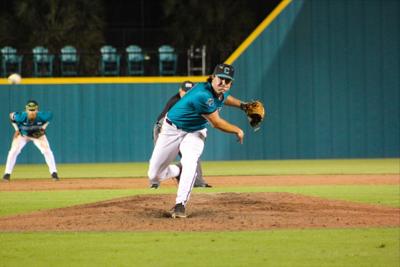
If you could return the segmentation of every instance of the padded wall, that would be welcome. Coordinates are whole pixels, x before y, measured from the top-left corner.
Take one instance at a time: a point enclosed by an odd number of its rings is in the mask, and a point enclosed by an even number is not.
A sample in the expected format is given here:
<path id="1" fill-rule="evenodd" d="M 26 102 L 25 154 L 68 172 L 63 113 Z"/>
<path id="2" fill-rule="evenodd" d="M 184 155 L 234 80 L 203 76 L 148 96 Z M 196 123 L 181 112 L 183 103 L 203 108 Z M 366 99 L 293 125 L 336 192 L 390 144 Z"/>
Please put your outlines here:
<path id="1" fill-rule="evenodd" d="M 338 0 L 310 1 L 294 0 L 234 63 L 236 74 L 231 94 L 245 100 L 260 99 L 266 103 L 267 117 L 260 131 L 253 133 L 241 111 L 226 107 L 222 111 L 222 117 L 239 125 L 246 131 L 244 145 L 237 144 L 234 136 L 210 129 L 203 160 L 290 159 L 325 158 L 376 158 L 400 156 L 399 106 L 400 98 L 399 70 L 400 2 L 393 0 Z M 177 92 L 178 83 L 154 84 L 113 84 L 16 85 L 0 85 L 0 160 L 5 162 L 13 131 L 8 119 L 8 112 L 22 110 L 26 101 L 31 98 L 36 99 L 44 110 L 54 111 L 54 118 L 48 129 L 48 134 L 57 162 L 114 162 L 147 161 L 152 151 L 152 129 L 155 119 L 169 97 Z M 30 163 L 44 162 L 43 156 L 30 143 L 17 162 Z"/>

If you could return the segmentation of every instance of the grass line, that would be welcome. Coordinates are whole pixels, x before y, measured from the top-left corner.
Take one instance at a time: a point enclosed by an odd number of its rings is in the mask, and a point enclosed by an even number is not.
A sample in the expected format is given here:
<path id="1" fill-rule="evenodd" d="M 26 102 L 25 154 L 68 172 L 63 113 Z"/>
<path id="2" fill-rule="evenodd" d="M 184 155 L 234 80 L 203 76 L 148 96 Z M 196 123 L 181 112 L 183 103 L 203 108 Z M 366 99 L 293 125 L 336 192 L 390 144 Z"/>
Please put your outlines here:
<path id="1" fill-rule="evenodd" d="M 386 159 L 351 159 L 329 160 L 267 160 L 245 161 L 208 161 L 202 162 L 203 169 L 206 176 L 249 175 L 278 175 L 319 174 L 400 174 L 400 158 L 388 158 Z M 141 177 L 147 177 L 148 162 L 134 162 L 132 163 L 104 163 L 82 164 L 58 164 L 58 170 L 61 177 L 70 178 L 91 178 L 95 177 L 100 178 Z M 17 164 L 12 175 L 12 179 L 29 178 L 41 178 L 48 179 L 50 178 L 47 168 L 44 164 Z"/>
<path id="2" fill-rule="evenodd" d="M 326 229 L 280 230 L 249 232 L 241 232 L 169 233 L 152 232 L 146 233 L 115 233 L 111 232 L 103 233 L 0 233 L 0 243 L 4 245 L 0 251 L 0 266 L 56 266 L 60 267 L 69 266 L 158 266 L 245 266 L 389 266 L 399 266 L 400 237 L 398 228 L 380 229 L 372 229 Z"/>

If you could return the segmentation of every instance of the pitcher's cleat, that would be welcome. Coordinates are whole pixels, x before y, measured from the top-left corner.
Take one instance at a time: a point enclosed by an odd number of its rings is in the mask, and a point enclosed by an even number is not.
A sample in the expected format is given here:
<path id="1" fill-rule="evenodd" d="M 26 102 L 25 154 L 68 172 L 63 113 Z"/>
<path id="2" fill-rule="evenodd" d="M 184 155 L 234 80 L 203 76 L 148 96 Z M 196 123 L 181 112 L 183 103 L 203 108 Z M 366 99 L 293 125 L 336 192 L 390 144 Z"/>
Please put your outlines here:
<path id="1" fill-rule="evenodd" d="M 57 172 L 53 172 L 51 175 L 51 176 L 54 182 L 55 181 L 59 181 L 59 178 Z"/>
<path id="2" fill-rule="evenodd" d="M 171 217 L 174 218 L 186 218 L 187 216 L 185 212 L 185 206 L 181 203 L 179 203 L 175 205 L 171 212 Z"/>
<path id="3" fill-rule="evenodd" d="M 10 180 L 10 174 L 9 173 L 5 173 L 3 177 L 3 181 L 5 182 L 9 182 Z"/>
<path id="4" fill-rule="evenodd" d="M 211 185 L 207 183 L 203 184 L 195 184 L 194 187 L 199 188 L 212 188 L 212 185 Z"/>
<path id="5" fill-rule="evenodd" d="M 150 187 L 150 189 L 158 189 L 159 188 L 159 184 L 153 183 L 155 184 L 151 184 Z"/>

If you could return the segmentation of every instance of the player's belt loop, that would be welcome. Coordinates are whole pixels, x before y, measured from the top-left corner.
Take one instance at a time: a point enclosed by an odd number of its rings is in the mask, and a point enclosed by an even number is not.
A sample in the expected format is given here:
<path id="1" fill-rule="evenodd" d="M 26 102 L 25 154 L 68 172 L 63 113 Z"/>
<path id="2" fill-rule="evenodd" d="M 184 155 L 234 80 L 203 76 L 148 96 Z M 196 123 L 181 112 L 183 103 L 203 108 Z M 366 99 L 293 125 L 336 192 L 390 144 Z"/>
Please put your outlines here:
<path id="1" fill-rule="evenodd" d="M 167 118 L 164 120 L 170 125 L 178 129 L 180 129 L 175 125 Z"/>

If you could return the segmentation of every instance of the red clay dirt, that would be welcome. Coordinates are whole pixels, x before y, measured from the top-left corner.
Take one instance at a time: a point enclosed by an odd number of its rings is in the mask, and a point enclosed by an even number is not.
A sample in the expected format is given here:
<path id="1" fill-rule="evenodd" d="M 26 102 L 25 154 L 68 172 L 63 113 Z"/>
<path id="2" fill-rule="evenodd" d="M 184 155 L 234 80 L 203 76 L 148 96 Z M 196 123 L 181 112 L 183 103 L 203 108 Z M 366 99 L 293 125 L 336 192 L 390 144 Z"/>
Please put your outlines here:
<path id="1" fill-rule="evenodd" d="M 288 193 L 209 193 L 209 189 L 204 188 L 193 193 L 187 208 L 188 218 L 184 219 L 171 219 L 168 212 L 174 204 L 175 194 L 163 194 L 141 195 L 64 208 L 41 211 L 18 215 L 4 217 L 0 217 L 0 231 L 138 231 L 237 231 L 288 228 L 392 227 L 400 227 L 400 209 L 398 208 L 333 200 Z M 215 187 L 261 186 L 331 185 L 344 185 L 359 184 L 372 185 L 377 184 L 399 185 L 399 175 L 345 175 L 323 176 L 309 175 L 311 176 L 279 176 L 217 177 L 206 177 L 207 181 Z M 0 191 L 72 190 L 87 189 L 117 189 L 144 188 L 148 187 L 147 179 L 63 179 L 59 182 L 36 180 L 17 180 L 0 184 Z M 176 186 L 173 182 L 162 183 L 163 188 Z"/>

